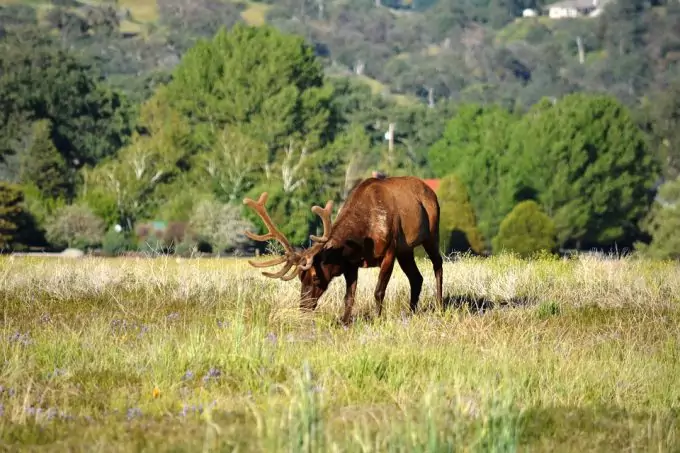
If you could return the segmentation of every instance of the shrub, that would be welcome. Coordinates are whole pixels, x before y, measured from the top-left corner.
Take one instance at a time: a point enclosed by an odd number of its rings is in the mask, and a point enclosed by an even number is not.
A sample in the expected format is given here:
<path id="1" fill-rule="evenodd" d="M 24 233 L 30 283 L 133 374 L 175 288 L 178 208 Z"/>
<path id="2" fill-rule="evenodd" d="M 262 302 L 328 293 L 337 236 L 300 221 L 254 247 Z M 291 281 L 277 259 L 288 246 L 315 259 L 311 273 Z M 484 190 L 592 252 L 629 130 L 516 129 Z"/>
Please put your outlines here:
<path id="1" fill-rule="evenodd" d="M 57 247 L 62 247 L 77 248 L 81 249 L 95 246 L 101 244 L 103 237 L 105 226 L 103 221 L 93 213 L 87 206 L 81 205 L 67 205 L 57 210 L 54 216 L 50 217 L 45 226 L 47 240 Z"/>
<path id="2" fill-rule="evenodd" d="M 104 236 L 102 240 L 102 250 L 105 255 L 110 256 L 115 256 L 123 254 L 123 253 L 134 249 L 134 242 L 128 232 L 124 231 L 117 231 L 112 227 Z"/>
<path id="3" fill-rule="evenodd" d="M 556 229 L 553 220 L 543 212 L 540 206 L 534 200 L 526 200 L 516 205 L 510 213 L 501 222 L 498 235 L 493 239 L 493 250 L 497 253 L 504 250 L 514 252 L 521 256 L 526 257 L 541 251 L 554 251 L 556 247 Z"/>
<path id="4" fill-rule="evenodd" d="M 243 233 L 244 230 L 253 228 L 252 224 L 241 217 L 239 209 L 233 205 L 222 203 L 214 199 L 212 200 L 203 200 L 197 204 L 192 214 L 190 222 L 190 229 L 197 234 L 199 238 L 210 244 L 215 252 L 220 253 L 226 250 L 240 248 L 250 243 L 250 239 Z"/>
<path id="5" fill-rule="evenodd" d="M 472 251 L 479 254 L 484 250 L 484 242 L 481 234 L 477 226 L 476 217 L 466 187 L 456 175 L 448 175 L 442 179 L 438 192 L 438 196 L 441 208 L 440 221 L 441 238 L 444 240 L 447 254 L 454 252 L 463 252 Z"/>
<path id="6" fill-rule="evenodd" d="M 23 201 L 23 194 L 17 185 L 4 182 L 0 182 L 0 249 L 7 247 L 15 240 L 15 234 L 19 228 L 20 218 L 22 214 L 23 210 L 21 205 Z"/>

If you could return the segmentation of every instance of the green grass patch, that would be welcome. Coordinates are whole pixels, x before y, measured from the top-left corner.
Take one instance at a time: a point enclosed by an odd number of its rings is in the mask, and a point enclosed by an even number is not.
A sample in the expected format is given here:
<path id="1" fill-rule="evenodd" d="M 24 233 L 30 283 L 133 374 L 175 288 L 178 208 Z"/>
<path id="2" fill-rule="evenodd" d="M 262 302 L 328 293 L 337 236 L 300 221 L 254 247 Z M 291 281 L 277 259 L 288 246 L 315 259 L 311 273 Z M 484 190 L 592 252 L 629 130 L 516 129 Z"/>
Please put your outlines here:
<path id="1" fill-rule="evenodd" d="M 680 270 L 672 263 L 628 259 L 538 259 L 531 261 L 504 256 L 487 259 L 467 257 L 444 265 L 445 308 L 435 305 L 433 274 L 429 260 L 417 262 L 425 279 L 419 312 L 408 315 L 408 280 L 397 266 L 388 290 L 382 319 L 375 319 L 372 293 L 377 280 L 377 269 L 361 270 L 355 310 L 358 319 L 348 329 L 338 325 L 345 282 L 334 280 L 315 314 L 303 314 L 297 309 L 298 283 L 267 279 L 241 259 L 119 259 L 0 258 L 0 443 L 9 450 L 192 451 L 196 450 L 401 452 L 412 451 L 676 451 L 680 446 L 680 337 Z"/>

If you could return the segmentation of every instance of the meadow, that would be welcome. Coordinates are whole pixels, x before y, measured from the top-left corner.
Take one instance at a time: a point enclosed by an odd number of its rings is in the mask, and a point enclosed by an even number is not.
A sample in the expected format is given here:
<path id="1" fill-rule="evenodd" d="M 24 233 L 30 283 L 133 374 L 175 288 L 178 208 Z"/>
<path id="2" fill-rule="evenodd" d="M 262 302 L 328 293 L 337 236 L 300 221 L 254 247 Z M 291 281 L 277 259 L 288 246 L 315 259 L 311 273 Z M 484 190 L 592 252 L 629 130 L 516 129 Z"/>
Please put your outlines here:
<path id="1" fill-rule="evenodd" d="M 300 313 L 297 307 L 299 283 L 267 279 L 241 259 L 138 259 L 5 257 L 0 259 L 0 451 L 98 451 L 379 452 L 522 451 L 579 452 L 678 451 L 680 447 L 680 268 L 677 264 L 627 257 L 519 260 L 509 255 L 487 259 L 466 257 L 444 264 L 445 307 L 435 307 L 433 273 L 428 259 L 418 261 L 425 283 L 417 315 L 407 313 L 409 286 L 398 266 L 388 287 L 383 318 L 375 319 L 372 294 L 378 271 L 361 269 L 353 326 L 340 326 L 344 280 L 334 281 L 315 314 Z"/>

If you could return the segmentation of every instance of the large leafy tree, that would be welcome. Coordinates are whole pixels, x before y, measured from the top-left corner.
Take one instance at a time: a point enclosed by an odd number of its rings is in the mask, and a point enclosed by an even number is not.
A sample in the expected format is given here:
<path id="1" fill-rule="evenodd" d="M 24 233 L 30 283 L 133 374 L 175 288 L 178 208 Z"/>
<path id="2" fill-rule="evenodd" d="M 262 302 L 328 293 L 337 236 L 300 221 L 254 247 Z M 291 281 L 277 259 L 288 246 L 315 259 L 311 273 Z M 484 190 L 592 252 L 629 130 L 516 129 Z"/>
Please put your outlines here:
<path id="1" fill-rule="evenodd" d="M 639 233 L 638 223 L 646 213 L 653 197 L 653 188 L 658 176 L 658 165 L 649 149 L 642 133 L 625 107 L 610 96 L 577 93 L 567 96 L 554 103 L 544 100 L 527 113 L 520 124 L 514 128 L 509 152 L 517 158 L 517 167 L 523 185 L 533 191 L 545 211 L 556 223 L 559 246 L 578 247 L 609 247 L 615 245 L 630 246 Z"/>
<path id="2" fill-rule="evenodd" d="M 78 168 L 86 164 L 92 164 L 104 157 L 112 154 L 125 143 L 131 132 L 134 115 L 132 109 L 119 94 L 107 88 L 95 70 L 68 51 L 57 47 L 40 29 L 29 29 L 10 34 L 0 41 L 0 134 L 0 156 L 14 153 L 20 149 L 21 138 L 26 132 L 24 125 L 29 125 L 31 121 L 46 119 L 52 123 L 50 139 L 70 167 Z"/>
<path id="3" fill-rule="evenodd" d="M 35 122 L 33 126 L 31 143 L 21 157 L 21 167 L 20 174 L 21 180 L 27 184 L 34 184 L 40 192 L 42 198 L 67 198 L 70 194 L 71 181 L 68 167 L 63 157 L 58 151 L 51 140 L 52 126 L 50 120 L 44 119 Z"/>
<path id="4" fill-rule="evenodd" d="M 650 244 L 642 243 L 635 244 L 637 249 L 650 256 L 661 259 L 680 259 L 680 237 L 677 233 L 680 226 L 680 178 L 667 182 L 660 186 L 658 195 L 648 216 L 641 224 L 643 230 L 651 236 Z"/>
<path id="5" fill-rule="evenodd" d="M 284 34 L 269 26 L 253 27 L 237 24 L 230 31 L 223 27 L 210 41 L 201 40 L 186 53 L 168 85 L 168 101 L 211 141 L 217 138 L 213 131 L 221 132 L 226 124 L 238 125 L 242 132 L 266 144 L 270 152 L 270 162 L 276 159 L 276 152 L 288 146 L 291 139 L 311 150 L 322 146 L 333 138 L 334 123 L 331 105 L 333 88 L 324 81 L 322 66 L 302 37 Z"/>
<path id="6" fill-rule="evenodd" d="M 113 203 L 118 211 L 118 219 L 130 228 L 139 220 L 152 215 L 172 192 L 167 186 L 176 182 L 187 168 L 190 155 L 197 149 L 186 120 L 169 106 L 165 99 L 165 89 L 161 88 L 155 96 L 140 107 L 139 127 L 142 133 L 134 133 L 131 143 L 123 148 L 114 156 L 105 160 L 93 169 L 83 170 L 83 184 L 80 191 L 81 195 L 95 212 L 99 209 L 110 211 Z M 175 191 L 185 190 L 182 186 L 173 187 Z"/>
<path id="7" fill-rule="evenodd" d="M 651 140 L 651 145 L 659 158 L 664 178 L 673 179 L 680 175 L 680 79 L 665 87 L 653 93 L 648 101 L 644 103 L 642 111 L 643 112 L 642 123 Z"/>
<path id="8" fill-rule="evenodd" d="M 315 221 L 309 213 L 309 201 L 315 189 L 311 183 L 316 179 L 320 168 L 327 174 L 334 172 L 341 161 L 323 154 L 325 147 L 332 142 L 336 132 L 337 116 L 333 107 L 333 87 L 325 80 L 322 66 L 302 37 L 282 33 L 270 26 L 252 27 L 238 24 L 229 30 L 223 28 L 210 40 L 201 40 L 185 55 L 167 87 L 167 104 L 190 124 L 201 154 L 191 160 L 192 170 L 204 174 L 219 162 L 228 162 L 240 171 L 213 171 L 211 182 L 218 185 L 224 200 L 236 200 L 254 191 L 266 190 L 270 192 L 269 208 L 276 223 L 294 225 L 298 239 L 306 238 Z"/>
<path id="9" fill-rule="evenodd" d="M 429 165 L 436 176 L 455 174 L 467 188 L 474 210 L 479 217 L 479 230 L 488 241 L 497 234 L 498 226 L 505 215 L 512 209 L 519 194 L 516 193 L 513 175 L 516 171 L 514 158 L 507 150 L 509 131 L 517 121 L 516 117 L 511 113 L 498 106 L 482 106 L 474 104 L 460 105 L 455 115 L 448 123 L 441 138 L 429 149 Z"/>

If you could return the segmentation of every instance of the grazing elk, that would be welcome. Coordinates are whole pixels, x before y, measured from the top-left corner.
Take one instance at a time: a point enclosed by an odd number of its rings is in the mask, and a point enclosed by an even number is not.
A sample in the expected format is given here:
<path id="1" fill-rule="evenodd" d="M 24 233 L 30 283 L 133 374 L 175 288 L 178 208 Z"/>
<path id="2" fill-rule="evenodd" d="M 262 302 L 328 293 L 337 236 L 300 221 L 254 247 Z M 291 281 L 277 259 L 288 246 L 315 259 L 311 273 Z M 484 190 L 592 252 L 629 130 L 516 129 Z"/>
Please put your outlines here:
<path id="1" fill-rule="evenodd" d="M 311 210 L 323 220 L 323 237 L 309 236 L 315 244 L 303 251 L 296 251 L 273 223 L 264 206 L 267 199 L 267 192 L 262 193 L 257 202 L 246 197 L 243 203 L 254 209 L 264 222 L 268 230 L 268 234 L 258 235 L 245 231 L 246 235 L 257 242 L 276 238 L 285 248 L 285 255 L 269 261 L 260 263 L 249 261 L 252 266 L 260 268 L 286 263 L 278 273 L 263 272 L 263 275 L 288 281 L 299 275 L 302 286 L 301 291 L 300 308 L 313 311 L 333 278 L 343 275 L 346 282 L 343 323 L 349 324 L 355 296 L 359 268 L 380 267 L 379 278 L 374 294 L 379 318 L 381 314 L 384 296 L 396 260 L 408 278 L 410 285 L 410 310 L 415 313 L 423 282 L 423 278 L 418 269 L 414 258 L 414 248 L 422 244 L 432 262 L 436 281 L 436 295 L 438 303 L 442 303 L 443 262 L 439 249 L 439 221 L 440 209 L 437 196 L 420 178 L 406 176 L 381 179 L 369 178 L 361 182 L 352 190 L 333 223 L 331 217 L 333 202 L 329 200 L 324 208 L 313 206 Z M 292 267 L 294 271 L 286 275 Z"/>

